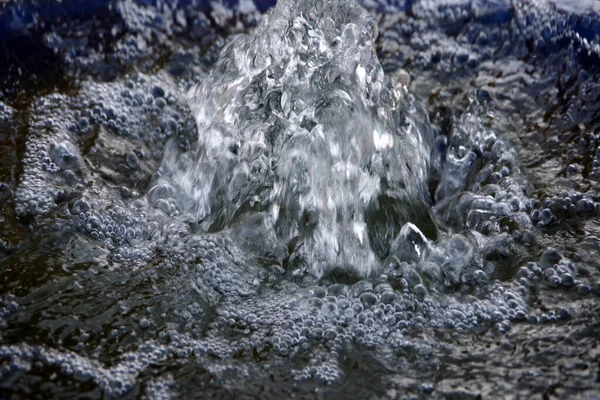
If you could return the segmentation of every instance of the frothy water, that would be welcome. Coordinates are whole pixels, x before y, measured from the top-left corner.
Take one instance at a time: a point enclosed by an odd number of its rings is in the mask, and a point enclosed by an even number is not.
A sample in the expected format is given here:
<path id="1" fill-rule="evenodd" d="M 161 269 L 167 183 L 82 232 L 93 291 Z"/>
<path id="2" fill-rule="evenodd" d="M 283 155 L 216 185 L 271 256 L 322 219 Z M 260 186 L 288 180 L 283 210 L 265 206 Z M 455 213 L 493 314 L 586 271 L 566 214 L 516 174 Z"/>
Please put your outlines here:
<path id="1" fill-rule="evenodd" d="M 410 221 L 409 215 L 428 215 L 427 187 L 429 152 L 433 136 L 424 112 L 407 92 L 406 82 L 385 76 L 375 53 L 376 23 L 368 12 L 353 2 L 281 1 L 251 34 L 238 36 L 225 46 L 210 74 L 190 93 L 190 103 L 199 134 L 196 150 L 184 155 L 177 149 L 167 153 L 161 168 L 163 178 L 180 198 L 181 209 L 194 217 L 203 231 L 219 231 L 231 227 L 239 240 L 260 251 L 256 256 L 280 263 L 294 256 L 317 276 L 338 267 L 361 276 L 369 276 L 389 253 L 390 242 L 398 232 L 395 225 Z M 389 212 L 386 217 L 397 221 L 382 234 L 373 217 L 381 210 L 384 201 Z"/>
<path id="2" fill-rule="evenodd" d="M 549 393 L 534 375 L 541 372 L 556 392 L 595 394 L 594 334 L 600 277 L 594 259 L 598 245 L 597 140 L 586 133 L 599 127 L 590 101 L 598 95 L 598 71 L 589 60 L 597 60 L 596 19 L 564 15 L 538 2 L 403 2 L 364 9 L 353 1 L 282 0 L 264 16 L 247 0 L 228 10 L 221 5 L 202 11 L 190 6 L 146 6 L 128 1 L 119 2 L 108 48 L 70 38 L 71 27 L 58 27 L 42 39 L 65 64 L 67 77 L 83 76 L 77 87 L 38 93 L 25 105 L 0 103 L 0 146 L 5 138 L 21 137 L 23 154 L 14 152 L 22 168 L 12 173 L 0 165 L 2 218 L 8 224 L 0 239 L 3 296 L 0 305 L 0 387 L 25 398 L 32 393 L 62 396 L 172 398 L 329 396 L 367 398 L 511 396 Z M 543 173 L 567 162 L 559 179 Z M 556 375 L 544 370 L 557 357 L 562 364 Z M 151 44 L 157 38 L 166 41 L 161 53 Z M 565 147 L 564 161 L 554 150 Z M 228 29 L 245 33 L 230 37 Z"/>

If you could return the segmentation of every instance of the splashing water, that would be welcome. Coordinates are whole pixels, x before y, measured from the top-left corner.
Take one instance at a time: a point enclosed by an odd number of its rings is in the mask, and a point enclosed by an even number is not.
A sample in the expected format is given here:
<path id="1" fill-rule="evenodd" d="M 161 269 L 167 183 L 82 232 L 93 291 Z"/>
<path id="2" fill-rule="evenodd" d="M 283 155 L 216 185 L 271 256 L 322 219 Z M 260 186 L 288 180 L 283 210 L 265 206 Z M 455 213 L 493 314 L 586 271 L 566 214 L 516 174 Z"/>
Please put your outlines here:
<path id="1" fill-rule="evenodd" d="M 382 1 L 370 14 L 352 1 L 283 0 L 263 17 L 250 0 L 229 8 L 217 3 L 208 12 L 186 3 L 150 5 L 128 0 L 118 0 L 108 17 L 111 36 L 94 24 L 52 25 L 42 41 L 65 65 L 65 75 L 78 84 L 64 91 L 40 88 L 23 105 L 8 96 L 0 101 L 0 224 L 0 291 L 9 293 L 0 297 L 0 390 L 27 398 L 32 394 L 45 397 L 244 398 L 400 398 L 409 397 L 458 398 L 585 394 L 596 396 L 598 300 L 600 275 L 597 263 L 599 149 L 596 135 L 599 87 L 597 18 L 563 14 L 540 1 Z M 223 39 L 228 34 L 259 22 L 251 32 Z M 545 171 L 567 162 L 560 179 Z M 7 138 L 17 137 L 14 153 L 4 152 Z"/>
<path id="2" fill-rule="evenodd" d="M 406 84 L 399 79 L 385 79 L 374 50 L 377 28 L 372 16 L 352 1 L 281 1 L 252 34 L 238 36 L 224 48 L 210 75 L 190 93 L 190 99 L 199 137 L 196 150 L 183 156 L 176 150 L 168 153 L 162 166 L 163 178 L 183 194 L 182 207 L 198 219 L 204 230 L 213 231 L 232 226 L 237 233 L 256 243 L 256 235 L 271 238 L 276 242 L 267 245 L 277 262 L 289 257 L 288 250 L 303 253 L 305 264 L 318 275 L 335 267 L 345 268 L 367 277 L 389 250 L 389 243 L 396 233 L 393 226 L 382 238 L 377 236 L 371 215 L 378 213 L 384 200 L 393 211 L 386 218 L 406 221 L 408 214 L 427 214 L 428 157 L 432 136 L 426 116 L 407 93 Z"/>

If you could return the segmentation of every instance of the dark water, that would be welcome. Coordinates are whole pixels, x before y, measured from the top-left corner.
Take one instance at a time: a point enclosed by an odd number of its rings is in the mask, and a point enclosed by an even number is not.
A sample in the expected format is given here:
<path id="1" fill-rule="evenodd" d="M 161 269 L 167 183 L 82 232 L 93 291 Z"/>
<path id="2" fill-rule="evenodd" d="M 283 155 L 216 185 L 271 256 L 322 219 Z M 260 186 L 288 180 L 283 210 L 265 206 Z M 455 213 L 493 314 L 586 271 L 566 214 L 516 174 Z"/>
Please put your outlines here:
<path id="1" fill-rule="evenodd" d="M 5 398 L 544 398 L 600 398 L 599 302 L 600 45 L 600 21 L 596 2 L 542 1 L 424 1 L 362 2 L 368 13 L 351 2 L 284 2 L 260 26 L 270 2 L 178 3 L 114 1 L 9 4 L 0 9 L 0 295 L 0 397 Z"/>

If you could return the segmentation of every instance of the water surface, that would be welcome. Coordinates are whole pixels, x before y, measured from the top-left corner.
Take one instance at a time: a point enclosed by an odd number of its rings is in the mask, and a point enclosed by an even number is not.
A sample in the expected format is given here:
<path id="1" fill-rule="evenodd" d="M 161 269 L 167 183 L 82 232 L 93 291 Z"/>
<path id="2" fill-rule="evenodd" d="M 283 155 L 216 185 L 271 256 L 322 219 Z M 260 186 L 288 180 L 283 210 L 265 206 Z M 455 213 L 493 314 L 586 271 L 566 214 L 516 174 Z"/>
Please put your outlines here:
<path id="1" fill-rule="evenodd" d="M 0 105 L 0 294 L 0 386 L 8 398 L 401 398 L 594 398 L 598 396 L 598 246 L 599 18 L 593 2 L 489 1 L 323 2 L 283 1 L 265 15 L 270 4 L 248 2 L 217 4 L 142 2 L 68 2 L 52 8 L 37 2 L 10 5 L 1 10 L 3 59 Z"/>

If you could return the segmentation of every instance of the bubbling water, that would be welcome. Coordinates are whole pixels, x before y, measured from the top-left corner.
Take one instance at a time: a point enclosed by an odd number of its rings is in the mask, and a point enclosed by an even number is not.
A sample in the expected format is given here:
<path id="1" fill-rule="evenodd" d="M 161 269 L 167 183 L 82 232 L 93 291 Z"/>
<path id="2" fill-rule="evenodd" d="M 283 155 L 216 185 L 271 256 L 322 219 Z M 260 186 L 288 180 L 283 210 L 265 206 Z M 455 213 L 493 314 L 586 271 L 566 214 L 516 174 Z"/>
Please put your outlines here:
<path id="1" fill-rule="evenodd" d="M 545 134 L 573 133 L 570 122 L 583 121 L 591 132 L 597 108 L 582 107 L 598 93 L 598 71 L 584 74 L 572 48 L 583 41 L 569 26 L 586 21 L 557 14 L 538 2 L 407 1 L 405 15 L 392 8 L 380 22 L 384 36 L 377 42 L 388 77 L 374 55 L 375 23 L 362 9 L 347 1 L 320 3 L 282 1 L 251 35 L 237 36 L 227 45 L 209 76 L 220 42 L 201 57 L 194 45 L 167 43 L 173 59 L 150 74 L 133 70 L 108 83 L 87 77 L 74 92 L 42 95 L 25 109 L 0 107 L 0 138 L 21 120 L 26 138 L 17 187 L 0 183 L 0 201 L 13 197 L 14 210 L 0 215 L 9 222 L 13 211 L 34 228 L 27 241 L 0 241 L 0 263 L 9 262 L 1 277 L 9 294 L 0 297 L 0 389 L 25 397 L 83 395 L 114 397 L 138 395 L 148 398 L 283 397 L 313 398 L 316 392 L 374 399 L 360 390 L 417 397 L 476 397 L 483 387 L 496 395 L 596 392 L 593 325 L 600 287 L 595 261 L 598 198 L 573 190 L 536 200 L 530 197 L 523 168 L 523 154 L 504 140 L 524 133 L 517 114 L 537 119 L 548 106 L 558 128 Z M 117 9 L 144 32 L 119 39 L 119 61 L 157 48 L 149 45 L 156 23 L 172 28 L 168 15 L 149 13 L 152 7 L 123 1 Z M 539 233 L 585 216 L 591 233 L 583 246 Z M 558 89 L 547 79 L 580 89 L 562 111 L 542 98 Z M 597 176 L 598 144 L 576 140 L 569 153 L 585 155 L 589 176 Z M 72 57 L 71 44 L 57 36 L 50 40 L 63 57 Z M 426 99 L 430 122 L 413 97 Z M 222 8 L 210 20 L 225 21 L 229 11 Z M 199 27 L 203 22 L 196 11 L 186 16 Z M 87 60 L 111 60 L 90 51 Z M 413 83 L 398 66 L 414 70 Z M 468 88 L 482 86 L 487 88 L 470 97 Z M 572 43 L 555 41 L 562 30 Z M 186 97 L 190 83 L 204 81 Z M 548 359 L 561 368 L 547 370 Z M 177 24 L 186 19 L 173 11 Z"/>
<path id="2" fill-rule="evenodd" d="M 172 186 L 179 195 L 182 209 L 194 216 L 203 231 L 219 231 L 230 227 L 241 242 L 261 243 L 258 256 L 284 262 L 291 254 L 317 276 L 338 267 L 365 276 L 370 274 L 388 254 L 391 241 L 412 215 L 428 215 L 426 184 L 432 135 L 426 116 L 407 92 L 407 73 L 398 73 L 386 79 L 374 50 L 377 28 L 373 16 L 352 1 L 285 1 L 281 1 L 252 33 L 235 37 L 223 50 L 210 75 L 190 92 L 190 104 L 199 131 L 196 150 L 182 155 L 179 149 L 169 149 L 162 164 L 160 185 Z M 373 215 L 386 213 L 385 233 L 381 235 L 381 222 Z"/>

